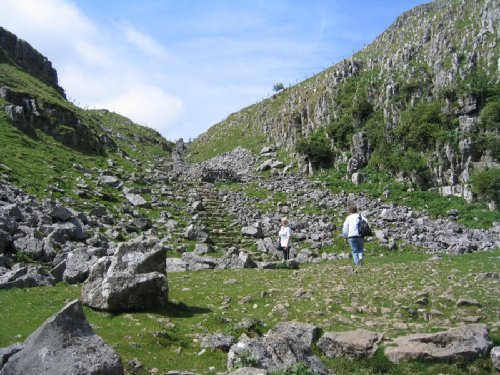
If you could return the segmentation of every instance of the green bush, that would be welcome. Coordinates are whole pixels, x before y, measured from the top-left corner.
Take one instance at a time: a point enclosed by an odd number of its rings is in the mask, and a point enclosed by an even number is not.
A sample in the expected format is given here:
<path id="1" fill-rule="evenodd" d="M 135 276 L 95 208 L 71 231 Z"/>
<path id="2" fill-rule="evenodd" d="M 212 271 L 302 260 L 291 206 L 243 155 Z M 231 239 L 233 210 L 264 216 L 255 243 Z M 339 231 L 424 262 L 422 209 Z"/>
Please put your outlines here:
<path id="1" fill-rule="evenodd" d="M 476 151 L 480 154 L 485 154 L 483 153 L 489 152 L 492 157 L 497 160 L 500 160 L 500 136 L 495 134 L 488 134 L 480 133 L 475 136 L 475 147 Z"/>
<path id="2" fill-rule="evenodd" d="M 438 136 L 442 130 L 446 128 L 447 120 L 441 111 L 441 105 L 438 101 L 433 103 L 420 103 L 413 108 L 402 113 L 400 123 L 395 130 L 396 140 L 406 148 L 412 148 L 418 150 L 427 149 L 432 149 Z"/>
<path id="3" fill-rule="evenodd" d="M 345 150 L 349 148 L 351 139 L 354 132 L 354 129 L 351 118 L 347 116 L 343 116 L 340 118 L 332 122 L 327 126 L 326 131 L 329 137 L 333 140 L 335 145 L 341 149 Z"/>
<path id="4" fill-rule="evenodd" d="M 482 129 L 490 131 L 500 131 L 500 100 L 490 100 L 483 108 L 480 113 L 480 125 Z"/>
<path id="5" fill-rule="evenodd" d="M 492 200 L 496 202 L 500 202 L 500 168 L 493 168 L 481 171 L 474 174 L 471 179 L 473 192 L 477 194 L 481 199 L 486 200 Z"/>
<path id="6" fill-rule="evenodd" d="M 352 113 L 354 117 L 362 121 L 366 120 L 373 112 L 374 109 L 372 103 L 367 99 L 366 95 L 362 94 L 364 95 L 357 96 L 354 101 L 353 104 Z"/>
<path id="7" fill-rule="evenodd" d="M 284 90 L 285 88 L 283 84 L 283 83 L 279 82 L 281 83 L 277 83 L 273 85 L 273 91 L 278 92 Z"/>
<path id="8" fill-rule="evenodd" d="M 333 159 L 333 153 L 331 147 L 331 143 L 326 134 L 325 129 L 318 129 L 307 138 L 303 138 L 298 141 L 296 147 L 296 151 L 304 155 L 314 164 L 326 165 L 330 164 Z"/>

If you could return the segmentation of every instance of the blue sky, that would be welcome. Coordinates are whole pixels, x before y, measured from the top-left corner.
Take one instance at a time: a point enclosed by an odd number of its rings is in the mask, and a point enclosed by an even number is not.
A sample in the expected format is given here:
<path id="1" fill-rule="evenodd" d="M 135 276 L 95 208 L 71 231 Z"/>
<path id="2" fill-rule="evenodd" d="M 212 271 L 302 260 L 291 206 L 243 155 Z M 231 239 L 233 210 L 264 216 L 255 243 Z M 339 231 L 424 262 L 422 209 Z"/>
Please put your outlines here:
<path id="1" fill-rule="evenodd" d="M 194 138 L 229 115 L 270 95 L 274 84 L 280 82 L 287 86 L 300 82 L 349 56 L 373 40 L 396 20 L 401 13 L 428 1 L 422 0 L 114 0 L 0 0 L 0 25 L 27 41 L 51 60 L 58 73 L 60 83 L 71 101 L 84 108 L 105 108 L 127 116 L 137 123 L 154 128 L 169 140 Z"/>

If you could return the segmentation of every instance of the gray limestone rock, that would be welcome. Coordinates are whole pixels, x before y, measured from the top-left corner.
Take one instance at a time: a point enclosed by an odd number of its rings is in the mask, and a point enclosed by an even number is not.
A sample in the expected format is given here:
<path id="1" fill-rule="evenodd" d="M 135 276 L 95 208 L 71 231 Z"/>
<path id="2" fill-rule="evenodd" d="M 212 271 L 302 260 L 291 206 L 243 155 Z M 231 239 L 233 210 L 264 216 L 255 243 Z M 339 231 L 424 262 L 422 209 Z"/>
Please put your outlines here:
<path id="1" fill-rule="evenodd" d="M 14 268 L 8 272 L 0 276 L 0 289 L 20 288 L 24 288 L 40 286 L 49 286 L 55 283 L 55 278 L 41 266 L 36 266 L 34 267 L 22 267 Z"/>
<path id="2" fill-rule="evenodd" d="M 84 304 L 96 309 L 117 312 L 142 310 L 166 305 L 168 290 L 166 275 L 166 251 L 156 238 L 144 238 L 140 237 L 125 243 L 121 243 L 113 256 L 100 258 L 91 270 L 89 276 L 83 285 L 82 292 L 82 300 Z"/>
<path id="3" fill-rule="evenodd" d="M 372 357 L 375 353 L 381 340 L 382 340 L 384 335 L 362 329 L 359 329 L 354 331 L 338 332 L 328 332 L 323 335 L 318 342 L 318 346 L 320 349 L 327 357 L 332 358 L 346 357 L 355 360 Z"/>
<path id="4" fill-rule="evenodd" d="M 324 375 L 330 374 L 321 361 L 313 354 L 310 342 L 311 338 L 315 336 L 315 327 L 298 323 L 284 323 L 269 332 L 266 336 L 253 338 L 244 337 L 237 343 L 232 346 L 228 355 L 228 369 L 233 369 L 238 366 L 245 365 L 245 357 L 251 356 L 254 363 L 252 366 L 264 369 L 273 372 L 284 370 L 298 363 L 303 363 L 316 374 Z M 298 331 L 294 331 L 293 327 L 298 328 Z"/>
<path id="5" fill-rule="evenodd" d="M 215 268 L 218 269 L 232 269 L 253 268 L 257 268 L 257 264 L 253 260 L 249 254 L 236 248 L 230 248 L 224 255 L 224 256 L 219 259 Z"/>
<path id="6" fill-rule="evenodd" d="M 213 333 L 215 334 L 210 334 L 203 337 L 201 343 L 201 348 L 214 349 L 220 349 L 223 351 L 228 352 L 230 348 L 234 343 L 235 339 L 233 336 L 229 336 L 218 333 Z"/>
<path id="7" fill-rule="evenodd" d="M 6 363 L 0 371 L 0 375 L 12 375 L 16 374 L 31 375 L 61 375 L 65 374 L 86 375 L 124 375 L 124 369 L 118 354 L 99 337 L 93 331 L 87 321 L 80 301 L 76 300 L 67 305 L 51 317 L 26 339 L 21 349 L 8 357 Z"/>

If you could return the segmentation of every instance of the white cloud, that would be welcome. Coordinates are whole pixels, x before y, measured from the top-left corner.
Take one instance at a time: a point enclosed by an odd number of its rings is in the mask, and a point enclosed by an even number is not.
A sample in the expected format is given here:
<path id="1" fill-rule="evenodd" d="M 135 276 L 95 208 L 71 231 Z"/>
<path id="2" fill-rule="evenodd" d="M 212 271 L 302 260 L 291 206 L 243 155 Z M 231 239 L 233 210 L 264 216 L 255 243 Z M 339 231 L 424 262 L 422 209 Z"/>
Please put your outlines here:
<path id="1" fill-rule="evenodd" d="M 176 120 L 183 109 L 183 105 L 182 101 L 164 91 L 162 88 L 148 85 L 129 86 L 127 91 L 108 100 L 100 103 L 100 107 L 114 111 L 121 114 L 127 114 L 134 120 L 143 125 L 151 126 L 163 134 L 167 134 L 170 130 L 170 124 Z M 161 123 L 157 119 L 162 119 Z"/>
<path id="2" fill-rule="evenodd" d="M 98 108 L 105 108 L 129 117 L 135 122 L 152 127 L 168 138 L 173 123 L 183 111 L 183 104 L 181 100 L 168 92 L 167 88 L 159 87 L 157 82 L 164 81 L 165 71 L 158 69 L 169 56 L 166 50 L 150 36 L 139 32 L 131 26 L 110 22 L 103 26 L 93 23 L 72 3 L 67 0 L 1 0 L 0 24 L 5 28 L 31 44 L 51 61 L 58 72 L 60 85 L 66 90 L 68 98 L 81 107 Z M 144 53 L 141 57 L 134 53 L 130 53 L 130 45 Z"/>
<path id="3" fill-rule="evenodd" d="M 0 16 L 0 24 L 5 28 L 14 33 L 19 37 L 26 40 L 36 48 L 41 50 L 44 54 L 56 52 L 56 48 L 65 48 L 73 43 L 71 42 L 85 36 L 92 35 L 95 31 L 95 27 L 73 4 L 65 0 L 2 0 Z"/>
<path id="4" fill-rule="evenodd" d="M 122 30 L 124 34 L 127 41 L 128 42 L 146 54 L 151 56 L 155 58 L 164 59 L 168 59 L 168 52 L 157 42 L 153 38 L 138 31 L 129 25 L 122 26 Z"/>

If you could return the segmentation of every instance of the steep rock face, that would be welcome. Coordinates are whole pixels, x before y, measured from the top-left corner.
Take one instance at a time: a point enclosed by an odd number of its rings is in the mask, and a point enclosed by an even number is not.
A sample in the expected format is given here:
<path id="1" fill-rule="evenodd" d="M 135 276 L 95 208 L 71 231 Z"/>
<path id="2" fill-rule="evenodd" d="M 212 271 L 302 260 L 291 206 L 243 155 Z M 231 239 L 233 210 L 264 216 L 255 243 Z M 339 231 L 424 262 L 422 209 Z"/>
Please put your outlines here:
<path id="1" fill-rule="evenodd" d="M 46 102 L 29 94 L 16 92 L 6 87 L 0 87 L 0 98 L 5 100 L 8 104 L 4 105 L 3 110 L 13 125 L 23 132 L 34 137 L 38 129 L 51 136 L 66 146 L 81 151 L 88 153 L 103 153 L 106 148 L 116 149 L 116 144 L 110 137 L 84 124 L 75 112 L 68 107 L 60 104 Z"/>
<path id="2" fill-rule="evenodd" d="M 268 141 L 293 152 L 298 140 L 309 136 L 318 129 L 326 128 L 333 122 L 348 118 L 340 130 L 350 127 L 349 137 L 365 129 L 366 123 L 361 110 L 359 117 L 344 110 L 354 101 L 365 98 L 379 116 L 376 126 L 387 142 L 397 142 L 395 132 L 400 124 L 403 112 L 413 110 L 420 103 L 438 103 L 442 114 L 450 117 L 452 122 L 469 123 L 477 123 L 479 112 L 485 103 L 483 97 L 470 88 L 471 82 L 477 81 L 476 77 L 485 77 L 490 85 L 500 83 L 498 37 L 500 30 L 500 0 L 457 1 L 439 0 L 415 8 L 403 14 L 383 33 L 370 44 L 349 58 L 299 84 L 230 116 L 213 128 L 241 127 L 249 134 L 265 134 Z M 476 148 L 471 131 L 460 126 L 456 130 L 456 139 L 438 142 L 422 140 L 423 149 L 428 148 L 425 155 L 429 183 L 443 192 L 458 192 L 466 197 L 470 195 L 467 185 L 475 163 L 485 162 L 483 156 L 473 152 Z M 200 136 L 194 143 L 207 144 L 217 137 L 217 132 L 211 131 Z M 353 162 L 368 159 L 375 140 L 371 137 L 363 155 L 358 155 Z M 348 162 L 345 152 L 337 152 L 335 161 L 337 165 Z M 346 142 L 351 143 L 350 154 L 359 152 L 359 143 L 348 138 Z M 364 166 L 363 162 L 350 164 L 349 175 Z M 334 144 L 341 135 L 337 132 L 328 136 Z M 416 176 L 406 176 L 416 184 L 421 182 Z M 489 159 L 490 166 L 498 167 L 498 160 Z M 472 132 L 478 132 L 477 126 Z"/>
<path id="3" fill-rule="evenodd" d="M 59 86 L 57 74 L 56 70 L 52 67 L 52 63 L 48 59 L 33 48 L 30 44 L 8 31 L 1 27 L 0 28 L 0 60 L 9 59 L 17 65 L 27 73 L 39 79 L 43 82 L 55 88 L 63 97 L 65 96 L 63 88 Z"/>

